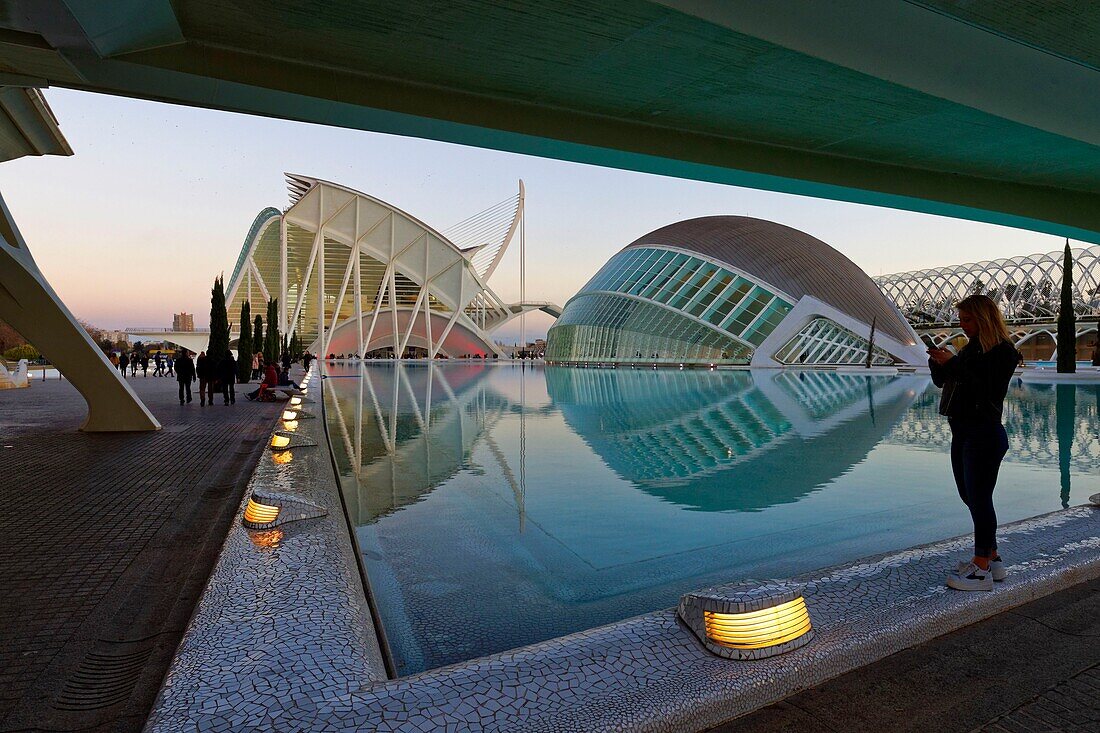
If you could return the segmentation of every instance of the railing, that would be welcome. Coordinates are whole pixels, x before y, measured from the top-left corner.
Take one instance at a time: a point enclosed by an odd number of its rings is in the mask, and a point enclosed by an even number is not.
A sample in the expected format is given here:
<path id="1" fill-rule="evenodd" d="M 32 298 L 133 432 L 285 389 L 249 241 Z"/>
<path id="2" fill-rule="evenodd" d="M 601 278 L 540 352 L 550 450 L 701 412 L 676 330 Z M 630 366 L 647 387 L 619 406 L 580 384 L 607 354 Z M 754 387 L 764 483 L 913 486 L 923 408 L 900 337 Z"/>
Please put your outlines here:
<path id="1" fill-rule="evenodd" d="M 189 330 L 183 331 L 171 328 L 127 327 L 121 331 L 127 333 L 132 333 L 136 332 L 145 333 L 210 333 L 210 328 L 194 328 Z"/>

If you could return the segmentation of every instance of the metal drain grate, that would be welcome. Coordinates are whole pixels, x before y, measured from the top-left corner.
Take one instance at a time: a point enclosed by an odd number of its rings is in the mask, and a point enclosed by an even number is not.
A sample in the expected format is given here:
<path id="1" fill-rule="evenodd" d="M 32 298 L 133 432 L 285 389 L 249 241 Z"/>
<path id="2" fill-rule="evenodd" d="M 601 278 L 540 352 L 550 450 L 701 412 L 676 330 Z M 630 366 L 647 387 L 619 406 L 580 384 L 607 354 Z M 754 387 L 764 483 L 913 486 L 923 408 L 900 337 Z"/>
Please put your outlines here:
<path id="1" fill-rule="evenodd" d="M 54 707 L 61 710 L 92 710 L 112 706 L 128 699 L 151 653 L 151 647 L 130 652 L 90 652 L 73 675 L 67 681 Z"/>

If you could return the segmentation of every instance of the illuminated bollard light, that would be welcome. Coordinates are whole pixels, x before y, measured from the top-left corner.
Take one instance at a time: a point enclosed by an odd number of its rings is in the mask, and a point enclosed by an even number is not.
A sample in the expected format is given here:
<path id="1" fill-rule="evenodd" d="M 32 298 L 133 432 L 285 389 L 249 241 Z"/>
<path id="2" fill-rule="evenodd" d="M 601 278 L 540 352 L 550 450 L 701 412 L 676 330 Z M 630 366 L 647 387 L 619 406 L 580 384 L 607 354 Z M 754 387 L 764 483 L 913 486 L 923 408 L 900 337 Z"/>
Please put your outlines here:
<path id="1" fill-rule="evenodd" d="M 712 588 L 683 596 L 678 607 L 678 615 L 710 652 L 725 658 L 743 660 L 763 659 L 800 648 L 813 639 L 813 629 L 800 586 L 764 582 L 760 584 Z"/>
<path id="2" fill-rule="evenodd" d="M 305 440 L 297 436 L 293 435 L 277 432 L 272 435 L 269 446 L 273 452 L 285 451 L 296 448 L 317 446 L 316 444 Z"/>
<path id="3" fill-rule="evenodd" d="M 246 528 L 256 530 L 267 530 L 288 522 L 327 516 L 327 511 L 315 504 L 298 498 L 268 492 L 256 489 L 249 498 L 243 513 L 242 522 Z"/>
<path id="4" fill-rule="evenodd" d="M 297 408 L 285 410 L 283 413 L 281 419 L 285 421 L 290 420 L 299 420 L 312 419 L 316 418 L 313 414 Z"/>

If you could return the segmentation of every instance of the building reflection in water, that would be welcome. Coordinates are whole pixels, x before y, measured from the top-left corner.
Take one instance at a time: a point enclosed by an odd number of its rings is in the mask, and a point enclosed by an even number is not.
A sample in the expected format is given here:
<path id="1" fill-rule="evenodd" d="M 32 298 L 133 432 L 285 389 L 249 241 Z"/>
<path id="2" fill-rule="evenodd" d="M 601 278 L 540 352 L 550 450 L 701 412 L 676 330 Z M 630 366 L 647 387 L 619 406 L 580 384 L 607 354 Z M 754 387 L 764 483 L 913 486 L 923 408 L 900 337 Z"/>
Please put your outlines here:
<path id="1" fill-rule="evenodd" d="M 864 377 L 820 371 L 698 371 L 673 374 L 641 369 L 592 370 L 550 366 L 545 369 L 549 392 L 570 427 L 619 475 L 647 493 L 677 505 L 700 511 L 755 511 L 800 499 L 860 462 L 914 399 L 910 384 L 888 377 Z M 879 419 L 869 418 L 877 401 Z"/>
<path id="2" fill-rule="evenodd" d="M 916 394 L 911 383 L 887 377 L 867 377 L 824 372 L 794 372 L 609 370 L 548 367 L 543 370 L 551 403 L 538 411 L 560 412 L 568 429 L 580 437 L 615 474 L 651 496 L 697 512 L 755 511 L 798 500 L 858 464 L 907 409 Z M 472 365 L 398 365 L 363 367 L 354 390 L 334 390 L 332 380 L 326 380 L 331 434 L 339 465 L 351 469 L 344 482 L 352 522 L 360 526 L 415 502 L 465 468 L 484 469 L 469 462 L 476 446 L 482 443 L 514 497 L 517 518 L 522 530 L 526 516 L 526 379 L 519 380 L 518 400 L 504 395 L 486 378 L 496 366 Z M 506 456 L 493 431 L 505 415 L 519 415 L 519 452 Z"/>
<path id="3" fill-rule="evenodd" d="M 1059 472 L 1059 497 L 1062 508 L 1070 505 L 1071 473 L 1093 474 L 1100 459 L 1100 385 L 1078 384 L 1024 384 L 1017 380 L 1010 387 L 1003 418 L 1009 442 L 1009 448 L 1004 460 L 1011 463 L 1020 463 L 1047 468 L 1057 467 Z M 929 390 L 919 397 L 889 434 L 886 442 L 946 453 L 950 452 L 951 432 L 945 418 L 938 414 L 939 390 Z"/>
<path id="4" fill-rule="evenodd" d="M 334 367 L 324 386 L 326 416 L 347 505 L 398 668 L 404 674 L 530 643 L 673 605 L 682 592 L 747 577 L 783 577 L 884 551 L 964 533 L 969 522 L 954 493 L 947 454 L 951 436 L 926 376 L 879 377 L 796 370 L 714 371 L 548 368 L 452 363 Z M 1014 387 L 1005 413 L 1013 448 L 999 488 L 1005 521 L 1053 510 L 1058 498 L 1054 468 L 1086 489 L 1098 450 L 1096 395 L 1078 387 L 1072 403 L 1053 388 Z"/>

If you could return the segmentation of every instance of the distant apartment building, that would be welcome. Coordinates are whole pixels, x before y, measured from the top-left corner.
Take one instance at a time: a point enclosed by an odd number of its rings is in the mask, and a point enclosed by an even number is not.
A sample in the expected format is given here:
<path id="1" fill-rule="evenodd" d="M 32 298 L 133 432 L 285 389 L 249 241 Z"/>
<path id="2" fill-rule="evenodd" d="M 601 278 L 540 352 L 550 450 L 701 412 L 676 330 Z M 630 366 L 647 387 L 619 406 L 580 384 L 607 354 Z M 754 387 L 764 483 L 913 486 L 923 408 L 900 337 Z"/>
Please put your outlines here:
<path id="1" fill-rule="evenodd" d="M 181 332 L 190 332 L 194 331 L 193 314 L 181 313 L 173 315 L 173 331 Z"/>

